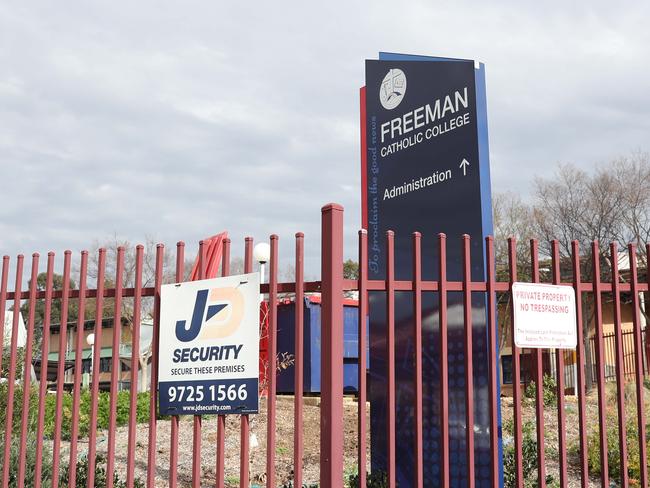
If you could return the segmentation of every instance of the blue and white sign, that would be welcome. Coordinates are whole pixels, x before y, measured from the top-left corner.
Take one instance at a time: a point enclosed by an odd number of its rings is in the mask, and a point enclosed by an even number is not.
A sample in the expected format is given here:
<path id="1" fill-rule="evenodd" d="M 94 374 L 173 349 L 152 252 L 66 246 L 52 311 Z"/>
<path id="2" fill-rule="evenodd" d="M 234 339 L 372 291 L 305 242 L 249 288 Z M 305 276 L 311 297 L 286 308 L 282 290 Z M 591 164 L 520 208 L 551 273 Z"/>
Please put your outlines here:
<path id="1" fill-rule="evenodd" d="M 165 415 L 238 414 L 257 413 L 259 408 L 259 273 L 241 275 L 161 286 L 161 295 L 158 385 L 160 413 Z"/>
<path id="2" fill-rule="evenodd" d="M 369 279 L 382 280 L 386 278 L 386 231 L 394 230 L 394 269 L 396 280 L 411 280 L 413 267 L 412 233 L 418 230 L 422 236 L 422 279 L 436 281 L 439 277 L 438 233 L 446 233 L 448 239 L 446 269 L 448 279 L 458 281 L 463 277 L 461 235 L 471 235 L 471 276 L 474 281 L 485 280 L 484 238 L 492 233 L 492 217 L 484 65 L 468 60 L 380 53 L 379 60 L 366 60 L 366 87 L 362 89 L 362 177 L 363 225 L 368 231 Z M 422 345 L 423 385 L 423 428 L 424 486 L 440 487 L 440 412 L 447 408 L 449 421 L 450 486 L 465 486 L 467 481 L 465 402 L 464 329 L 462 294 L 452 292 L 447 294 L 448 383 L 449 405 L 440 404 L 440 348 L 439 297 L 432 293 L 422 295 Z M 396 445 L 396 478 L 398 486 L 413 486 L 415 455 L 413 408 L 415 396 L 413 362 L 413 296 L 406 291 L 395 295 L 395 325 Z M 490 411 L 488 363 L 499 354 L 488 348 L 486 294 L 473 293 L 471 302 L 473 326 L 474 460 L 475 486 L 491 488 Z M 371 460 L 373 470 L 386 471 L 388 464 L 386 417 L 389 407 L 386 400 L 387 368 L 386 332 L 388 325 L 384 292 L 369 292 L 370 348 L 369 398 L 371 403 Z"/>

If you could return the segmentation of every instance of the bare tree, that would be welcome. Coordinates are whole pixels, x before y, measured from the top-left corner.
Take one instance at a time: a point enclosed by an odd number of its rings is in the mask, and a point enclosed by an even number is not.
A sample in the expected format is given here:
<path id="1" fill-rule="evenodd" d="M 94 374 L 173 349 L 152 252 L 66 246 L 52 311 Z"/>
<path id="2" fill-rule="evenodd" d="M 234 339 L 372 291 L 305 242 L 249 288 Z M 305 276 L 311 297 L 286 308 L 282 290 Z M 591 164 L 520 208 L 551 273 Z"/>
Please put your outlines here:
<path id="1" fill-rule="evenodd" d="M 633 198 L 626 194 L 626 182 L 638 178 L 638 166 L 630 165 L 626 159 L 596 169 L 592 175 L 569 164 L 561 165 L 552 178 L 546 179 L 537 178 L 535 182 L 535 196 L 534 219 L 545 253 L 550 256 L 550 241 L 557 238 L 559 246 L 563 279 L 570 281 L 572 276 L 571 261 L 571 251 L 572 241 L 576 240 L 580 247 L 580 271 L 583 282 L 593 280 L 593 260 L 591 245 L 593 241 L 599 241 L 598 256 L 602 280 L 609 280 L 613 258 L 618 260 L 618 256 L 611 256 L 608 244 L 612 242 L 625 243 L 633 233 L 628 221 L 638 219 L 630 208 L 630 201 L 636 199 L 637 208 L 642 206 L 642 197 L 639 193 Z M 583 329 L 586 358 L 591 357 L 590 344 L 591 326 L 594 315 L 593 297 L 583 294 Z M 591 388 L 591 375 L 587 375 L 587 388 Z"/>
<path id="2" fill-rule="evenodd" d="M 116 234 L 107 240 L 94 242 L 93 249 L 89 256 L 89 268 L 88 273 L 89 279 L 97 279 L 98 267 L 98 250 L 104 248 L 106 252 L 105 285 L 109 287 L 115 287 L 118 248 L 124 247 L 124 270 L 122 276 L 122 286 L 126 288 L 134 288 L 136 281 L 136 246 L 125 239 L 120 239 Z M 143 260 L 142 287 L 153 287 L 155 283 L 157 242 L 151 237 L 146 235 L 143 245 Z M 175 277 L 174 258 L 173 254 L 167 250 L 163 255 L 163 283 L 173 282 Z M 122 299 L 122 318 L 131 322 L 133 317 L 133 300 Z M 143 318 L 151 315 L 153 311 L 153 298 L 143 298 L 141 314 Z M 114 304 L 113 300 L 109 300 L 109 305 Z"/>
<path id="3" fill-rule="evenodd" d="M 516 243 L 517 269 L 518 280 L 526 281 L 531 275 L 530 263 L 531 259 L 529 240 L 534 236 L 534 226 L 531 207 L 523 201 L 519 195 L 509 192 L 504 193 L 498 193 L 493 196 L 493 214 L 495 245 L 495 256 L 497 279 L 501 281 L 509 281 L 509 255 L 508 240 L 514 237 Z M 499 308 L 503 313 L 499 313 L 497 317 L 499 332 L 499 351 L 512 342 L 510 322 L 512 302 L 510 293 L 497 293 L 497 301 Z"/>

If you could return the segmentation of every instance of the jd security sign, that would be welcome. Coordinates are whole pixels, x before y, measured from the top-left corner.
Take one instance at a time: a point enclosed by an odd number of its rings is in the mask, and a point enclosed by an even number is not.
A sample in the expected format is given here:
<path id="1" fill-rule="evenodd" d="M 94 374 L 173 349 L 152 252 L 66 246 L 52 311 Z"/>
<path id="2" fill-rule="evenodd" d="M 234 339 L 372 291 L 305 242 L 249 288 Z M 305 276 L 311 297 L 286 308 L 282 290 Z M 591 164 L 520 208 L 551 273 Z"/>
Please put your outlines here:
<path id="1" fill-rule="evenodd" d="M 166 415 L 197 414 L 245 414 L 258 413 L 259 324 L 259 273 L 161 286 L 159 363 L 159 383 L 160 413 Z"/>

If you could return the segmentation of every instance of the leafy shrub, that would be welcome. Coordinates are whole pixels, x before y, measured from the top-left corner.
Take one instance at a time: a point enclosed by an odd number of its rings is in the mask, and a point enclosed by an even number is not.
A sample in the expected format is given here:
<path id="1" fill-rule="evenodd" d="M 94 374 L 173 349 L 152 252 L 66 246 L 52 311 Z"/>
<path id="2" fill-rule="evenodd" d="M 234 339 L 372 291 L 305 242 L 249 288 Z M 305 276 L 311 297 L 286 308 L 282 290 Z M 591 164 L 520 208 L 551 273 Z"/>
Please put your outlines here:
<path id="1" fill-rule="evenodd" d="M 57 416 L 61 417 L 62 425 L 62 439 L 67 440 L 71 439 L 73 403 L 73 395 L 65 391 L 62 396 L 62 409 L 57 415 L 56 406 L 56 394 L 49 393 L 45 398 L 44 437 L 53 438 Z M 83 390 L 80 395 L 79 414 L 79 437 L 85 437 L 89 435 L 91 403 L 92 399 L 90 390 Z M 130 391 L 122 391 L 117 393 L 116 416 L 116 426 L 123 426 L 128 424 L 130 412 Z M 108 429 L 110 413 L 110 396 L 108 392 L 99 392 L 98 401 L 97 429 Z M 138 393 L 137 402 L 136 423 L 147 423 L 149 419 L 149 405 L 150 397 L 149 392 Z M 22 404 L 22 386 L 16 384 L 14 392 L 14 402 L 13 429 L 15 433 L 19 433 Z M 7 409 L 8 390 L 8 383 L 1 383 L 0 388 L 0 426 L 4 428 Z M 29 422 L 36 425 L 38 413 L 38 391 L 37 386 L 32 386 L 30 401 Z"/>
<path id="2" fill-rule="evenodd" d="M 373 471 L 367 475 L 366 482 L 366 488 L 388 488 L 388 480 L 387 473 L 383 471 Z M 358 474 L 353 474 L 349 476 L 348 481 L 349 488 L 359 488 L 359 478 Z"/>
<path id="3" fill-rule="evenodd" d="M 18 467 L 21 446 L 26 445 L 25 488 L 34 487 L 37 443 L 42 441 L 37 439 L 38 405 L 38 386 L 32 386 L 30 393 L 30 404 L 26 440 L 20 439 L 23 390 L 22 385 L 15 385 L 14 394 L 14 408 L 10 454 L 9 481 L 8 488 L 18 487 Z M 90 391 L 84 390 L 80 395 L 79 430 L 81 438 L 89 433 L 91 398 Z M 46 437 L 53 437 L 56 415 L 56 395 L 48 394 L 45 399 L 45 414 L 44 433 Z M 62 414 L 62 438 L 69 439 L 71 435 L 72 409 L 72 394 L 64 392 Z M 8 383 L 0 383 L 0 453 L 4 452 L 4 430 L 6 423 L 8 392 Z M 128 391 L 118 392 L 117 411 L 117 426 L 128 424 L 130 399 Z M 110 406 L 108 393 L 100 393 L 98 400 L 98 428 L 108 428 Z M 43 442 L 41 459 L 42 465 L 42 480 L 47 487 L 52 475 L 52 453 L 48 444 Z M 137 422 L 147 422 L 149 418 L 149 392 L 138 394 L 136 418 Z M 88 458 L 82 458 L 78 463 L 76 469 L 77 476 L 76 487 L 86 487 L 88 476 Z M 102 488 L 106 486 L 106 473 L 102 463 L 105 459 L 101 456 L 97 456 L 95 487 Z M 66 486 L 68 481 L 68 468 L 63 466 L 60 478 L 62 486 Z M 114 475 L 115 488 L 126 488 L 126 483 Z M 135 479 L 135 488 L 143 488 L 144 484 L 141 480 Z"/>
<path id="4" fill-rule="evenodd" d="M 89 434 L 90 422 L 90 414 L 92 397 L 90 390 L 83 390 L 80 397 L 79 436 L 84 437 Z M 64 393 L 60 415 L 62 416 L 62 439 L 71 439 L 73 396 L 69 393 Z M 116 426 L 123 426 L 128 424 L 130 412 L 130 391 L 121 391 L 117 393 L 116 412 Z M 110 416 L 110 394 L 106 392 L 100 392 L 98 398 L 97 429 L 108 429 Z M 53 437 L 56 418 L 56 395 L 48 395 L 46 400 L 45 433 L 46 437 Z M 136 423 L 145 423 L 149 421 L 149 392 L 138 393 L 136 419 Z"/>
<path id="5" fill-rule="evenodd" d="M 281 485 L 281 487 L 279 488 L 296 488 L 293 481 L 291 480 Z M 301 488 L 319 488 L 319 485 L 316 483 L 313 483 L 309 484 L 303 484 Z"/>
<path id="6" fill-rule="evenodd" d="M 83 457 L 77 462 L 76 471 L 76 488 L 84 488 L 87 486 L 89 471 L 89 463 L 87 457 Z M 101 455 L 96 455 L 95 472 L 94 488 L 105 488 L 107 484 L 107 473 L 104 467 L 105 457 Z M 116 488 L 127 488 L 127 482 L 123 480 L 114 471 L 113 478 L 113 486 Z M 60 486 L 67 486 L 69 482 L 69 471 L 67 467 L 62 470 L 60 478 Z M 145 484 L 140 478 L 134 478 L 134 488 L 144 488 Z"/>
<path id="7" fill-rule="evenodd" d="M 619 479 L 621 475 L 620 464 L 620 456 L 617 421 L 617 413 L 616 409 L 609 408 L 607 415 L 607 439 L 608 469 L 609 477 L 615 480 Z M 631 419 L 627 422 L 626 433 L 627 447 L 628 475 L 630 486 L 640 486 L 640 464 L 638 430 L 637 424 L 635 419 Z M 593 428 L 588 440 L 588 464 L 590 472 L 597 476 L 601 475 L 600 447 L 600 441 L 598 427 Z M 650 442 L 646 441 L 646 446 L 650 451 Z M 647 467 L 650 468 L 650 462 Z"/>
<path id="8" fill-rule="evenodd" d="M 35 426 L 30 426 L 25 443 L 15 435 L 11 438 L 9 473 L 9 483 L 7 488 L 17 488 L 18 482 L 19 449 L 24 444 L 26 448 L 26 456 L 24 486 L 26 488 L 30 488 L 34 487 L 35 477 L 37 439 L 35 433 Z M 51 452 L 47 446 L 43 446 L 41 461 L 41 479 L 46 487 L 51 477 Z M 0 440 L 0 453 L 4 452 L 4 436 Z"/>
<path id="9" fill-rule="evenodd" d="M 22 381 L 24 370 L 24 365 L 25 349 L 21 347 L 17 348 L 15 353 L 16 361 L 17 366 L 15 372 L 15 377 L 16 381 Z M 4 358 L 2 362 L 2 366 L 0 370 L 0 378 L 9 378 L 10 374 L 10 363 L 9 359 L 11 356 L 11 348 L 8 346 L 4 346 L 2 352 L 2 358 Z"/>
<path id="10" fill-rule="evenodd" d="M 549 374 L 544 374 L 543 379 L 543 400 L 544 406 L 552 406 L 556 404 L 557 394 L 557 384 L 555 378 Z M 536 393 L 536 385 L 534 381 L 531 381 L 526 387 L 524 393 L 525 397 L 529 399 L 535 399 Z"/>
<path id="11" fill-rule="evenodd" d="M 522 425 L 522 468 L 525 487 L 532 487 L 537 485 L 537 442 L 535 436 L 534 423 L 525 421 Z M 514 426 L 511 419 L 503 424 L 504 435 L 503 454 L 504 484 L 507 488 L 516 486 L 515 479 L 516 475 L 515 462 L 516 456 L 513 435 Z"/>

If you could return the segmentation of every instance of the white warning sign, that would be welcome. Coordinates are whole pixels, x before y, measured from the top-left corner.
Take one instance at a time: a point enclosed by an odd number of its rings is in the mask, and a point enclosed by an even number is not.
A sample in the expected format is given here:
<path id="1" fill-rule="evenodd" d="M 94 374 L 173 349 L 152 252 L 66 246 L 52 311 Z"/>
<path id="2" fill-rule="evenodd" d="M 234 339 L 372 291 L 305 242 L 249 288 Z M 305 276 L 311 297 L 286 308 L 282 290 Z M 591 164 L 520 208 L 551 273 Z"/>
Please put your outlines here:
<path id="1" fill-rule="evenodd" d="M 514 283 L 512 291 L 513 297 L 514 325 L 515 345 L 520 348 L 536 348 L 575 349 L 577 345 L 576 312 L 574 289 L 567 286 L 527 283 Z"/>

